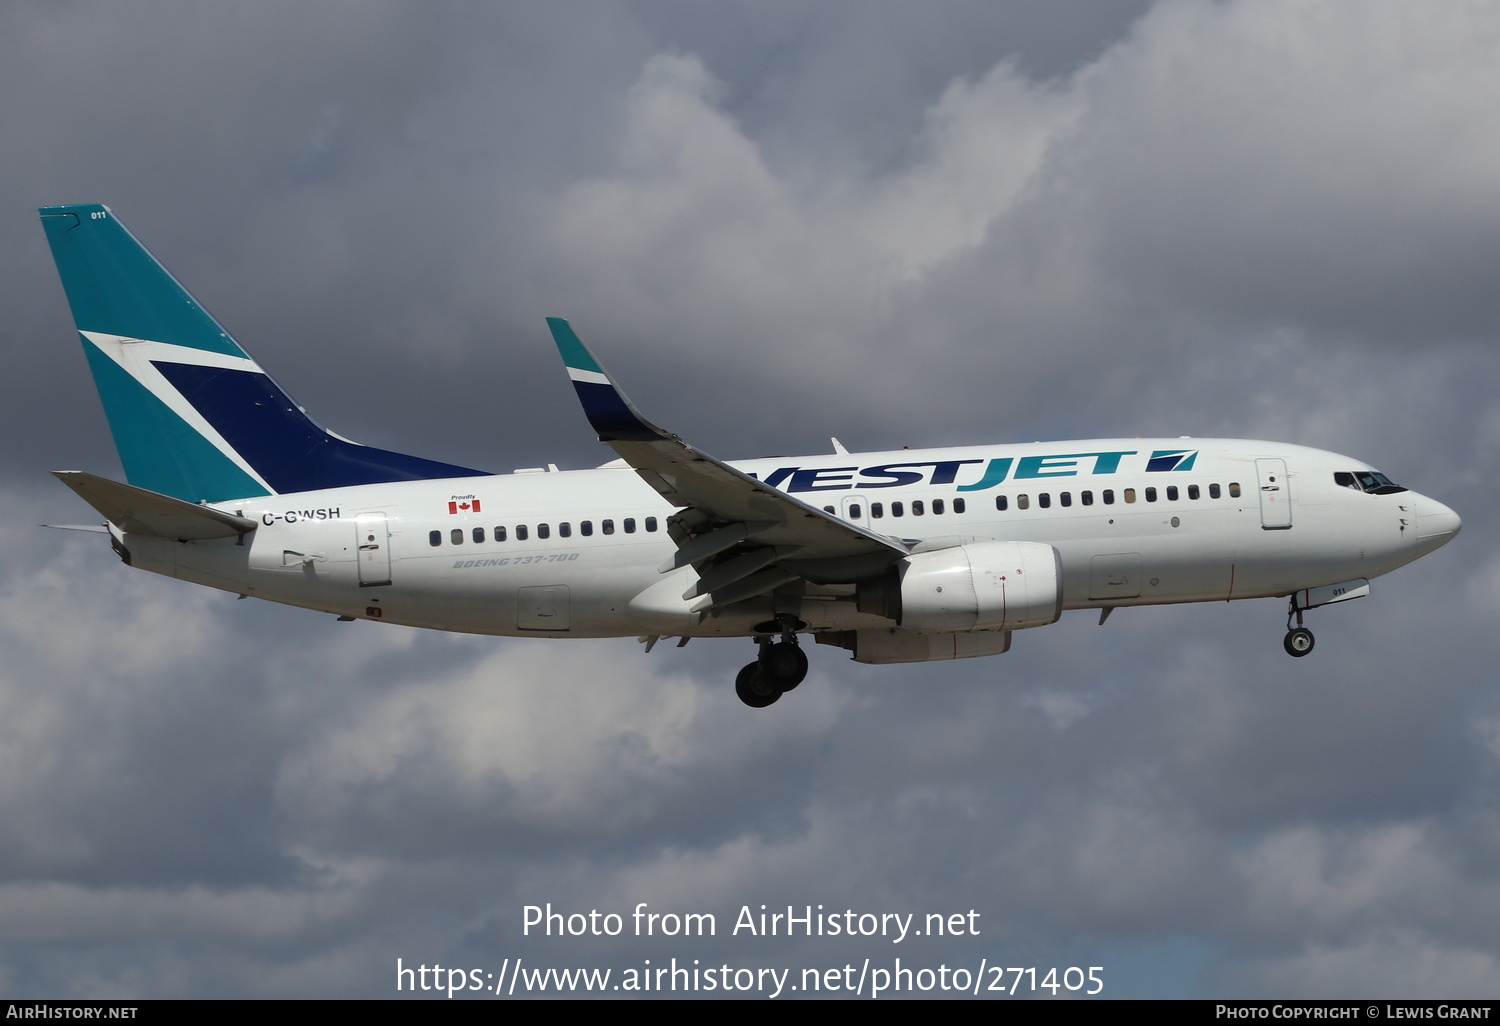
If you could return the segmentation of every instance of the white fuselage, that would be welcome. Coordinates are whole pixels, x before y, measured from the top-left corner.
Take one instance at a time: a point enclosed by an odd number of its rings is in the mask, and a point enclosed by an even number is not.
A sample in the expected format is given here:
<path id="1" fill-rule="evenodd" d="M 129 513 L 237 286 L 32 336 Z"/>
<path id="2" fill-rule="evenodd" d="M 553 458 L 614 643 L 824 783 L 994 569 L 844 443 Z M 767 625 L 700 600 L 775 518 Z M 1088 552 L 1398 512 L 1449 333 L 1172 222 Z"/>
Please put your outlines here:
<path id="1" fill-rule="evenodd" d="M 876 532 L 931 548 L 989 539 L 1045 543 L 1060 553 L 1064 609 L 1259 598 L 1387 573 L 1448 541 L 1459 523 L 1450 509 L 1410 490 L 1382 496 L 1335 483 L 1335 473 L 1369 470 L 1364 463 L 1333 453 L 1279 443 L 1202 439 L 1113 439 L 754 460 L 733 465 L 805 502 Z M 698 579 L 692 567 L 659 573 L 676 548 L 667 528 L 672 508 L 628 466 L 599 469 L 391 483 L 214 503 L 261 525 L 242 539 L 180 542 L 130 533 L 119 537 L 133 565 L 215 588 L 351 617 L 478 634 L 567 637 L 745 635 L 771 612 L 773 599 L 765 595 L 700 618 L 682 596 Z M 797 614 L 812 630 L 890 627 L 891 621 L 856 610 L 853 582 L 802 586 Z M 1170 451 L 1194 454 L 1179 461 L 1149 457 Z"/>

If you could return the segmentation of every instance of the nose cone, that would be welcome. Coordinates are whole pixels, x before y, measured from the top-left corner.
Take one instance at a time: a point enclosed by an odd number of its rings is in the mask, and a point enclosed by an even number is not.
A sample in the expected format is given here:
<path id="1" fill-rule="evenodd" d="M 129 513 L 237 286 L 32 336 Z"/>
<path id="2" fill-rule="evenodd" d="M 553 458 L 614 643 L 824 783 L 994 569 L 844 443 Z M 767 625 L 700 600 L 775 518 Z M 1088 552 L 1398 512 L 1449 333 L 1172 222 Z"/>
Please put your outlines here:
<path id="1" fill-rule="evenodd" d="M 1461 530 L 1461 519 L 1454 511 L 1441 503 L 1423 496 L 1416 505 L 1417 519 L 1417 538 L 1416 547 L 1418 556 L 1430 553 L 1453 539 Z"/>

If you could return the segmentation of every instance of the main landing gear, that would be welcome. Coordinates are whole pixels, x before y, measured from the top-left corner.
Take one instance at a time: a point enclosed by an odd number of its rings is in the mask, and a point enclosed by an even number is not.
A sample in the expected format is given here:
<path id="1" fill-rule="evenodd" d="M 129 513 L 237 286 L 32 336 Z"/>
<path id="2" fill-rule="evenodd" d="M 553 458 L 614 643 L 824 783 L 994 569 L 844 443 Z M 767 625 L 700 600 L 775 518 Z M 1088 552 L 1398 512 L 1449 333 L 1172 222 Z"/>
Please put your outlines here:
<path id="1" fill-rule="evenodd" d="M 1298 606 L 1295 594 L 1289 598 L 1289 607 L 1287 619 L 1288 632 L 1284 639 L 1284 649 L 1291 656 L 1300 658 L 1309 654 L 1314 648 L 1315 640 L 1312 632 L 1303 626 L 1302 608 Z M 1291 627 L 1294 616 L 1297 626 Z"/>
<path id="2" fill-rule="evenodd" d="M 735 685 L 737 695 L 745 704 L 755 708 L 763 708 L 776 702 L 783 693 L 794 689 L 805 679 L 809 665 L 808 658 L 800 647 L 795 631 L 806 625 L 790 615 L 782 614 L 774 622 L 758 625 L 756 639 L 759 649 L 758 660 L 745 666 L 737 675 Z M 780 634 L 780 640 L 772 642 L 772 633 Z"/>

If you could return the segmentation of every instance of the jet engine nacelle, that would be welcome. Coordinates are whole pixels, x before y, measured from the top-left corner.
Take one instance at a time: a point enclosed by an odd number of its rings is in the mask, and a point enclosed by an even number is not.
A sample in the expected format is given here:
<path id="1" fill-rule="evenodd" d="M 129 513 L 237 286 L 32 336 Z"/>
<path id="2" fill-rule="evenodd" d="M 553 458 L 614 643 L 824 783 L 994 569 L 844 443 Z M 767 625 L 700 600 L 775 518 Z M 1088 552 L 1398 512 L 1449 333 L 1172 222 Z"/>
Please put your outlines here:
<path id="1" fill-rule="evenodd" d="M 899 608 L 894 618 L 903 630 L 923 632 L 962 632 L 1012 630 L 1051 624 L 1059 619 L 1063 600 L 1060 553 L 1048 544 L 1020 541 L 976 541 L 948 548 L 912 553 L 894 567 L 899 578 Z"/>
<path id="2" fill-rule="evenodd" d="M 889 664 L 961 659 L 1001 654 L 1009 650 L 1011 631 L 922 633 L 891 628 L 820 632 L 814 635 L 816 643 L 836 645 L 852 652 L 854 661 L 869 664 Z"/>

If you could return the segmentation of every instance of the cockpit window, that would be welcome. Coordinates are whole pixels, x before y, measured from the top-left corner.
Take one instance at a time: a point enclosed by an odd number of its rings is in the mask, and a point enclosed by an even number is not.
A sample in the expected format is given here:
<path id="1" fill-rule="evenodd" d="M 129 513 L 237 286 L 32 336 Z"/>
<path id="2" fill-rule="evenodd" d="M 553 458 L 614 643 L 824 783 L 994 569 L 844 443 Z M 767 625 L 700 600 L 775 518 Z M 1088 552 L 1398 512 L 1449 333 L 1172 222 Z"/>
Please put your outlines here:
<path id="1" fill-rule="evenodd" d="M 1369 494 L 1380 495 L 1393 494 L 1406 491 L 1407 489 L 1394 483 L 1384 474 L 1372 471 L 1360 471 L 1358 472 L 1335 472 L 1334 477 L 1336 485 L 1364 491 Z"/>

